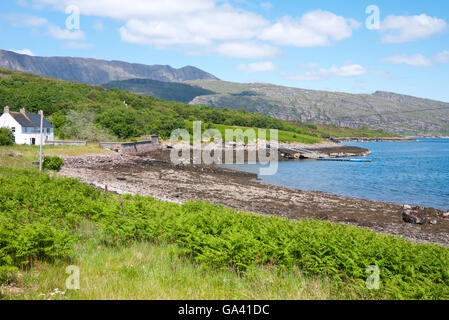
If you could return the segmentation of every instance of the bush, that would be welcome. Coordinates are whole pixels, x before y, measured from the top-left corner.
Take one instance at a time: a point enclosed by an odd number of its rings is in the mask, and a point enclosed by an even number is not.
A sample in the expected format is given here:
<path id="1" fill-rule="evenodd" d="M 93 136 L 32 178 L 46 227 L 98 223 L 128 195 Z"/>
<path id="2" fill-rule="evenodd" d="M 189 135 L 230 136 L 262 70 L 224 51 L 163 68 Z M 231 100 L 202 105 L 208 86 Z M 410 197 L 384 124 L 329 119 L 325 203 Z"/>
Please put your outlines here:
<path id="1" fill-rule="evenodd" d="M 57 157 L 54 157 L 46 156 L 44 158 L 43 165 L 44 169 L 58 171 L 61 169 L 63 162 L 61 158 Z"/>
<path id="2" fill-rule="evenodd" d="M 14 135 L 12 131 L 10 129 L 6 128 L 0 128 L 0 145 L 3 146 L 13 145 L 14 143 Z"/>

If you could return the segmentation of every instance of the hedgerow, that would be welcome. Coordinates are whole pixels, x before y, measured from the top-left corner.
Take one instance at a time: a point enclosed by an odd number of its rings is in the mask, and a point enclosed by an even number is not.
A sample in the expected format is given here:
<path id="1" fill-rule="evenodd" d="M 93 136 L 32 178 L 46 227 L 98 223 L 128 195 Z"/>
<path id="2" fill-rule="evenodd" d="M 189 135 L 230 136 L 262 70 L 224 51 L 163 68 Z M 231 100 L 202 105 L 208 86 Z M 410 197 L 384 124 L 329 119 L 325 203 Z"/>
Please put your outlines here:
<path id="1" fill-rule="evenodd" d="M 78 230 L 83 222 L 87 220 L 96 226 L 98 237 L 106 244 L 114 246 L 140 241 L 175 244 L 181 248 L 180 252 L 196 262 L 223 269 L 235 270 L 244 274 L 248 269 L 262 265 L 269 265 L 282 270 L 299 269 L 304 275 L 321 276 L 334 280 L 341 287 L 348 286 L 360 294 L 372 297 L 386 297 L 398 299 L 449 299 L 449 250 L 442 246 L 426 244 L 415 244 L 396 237 L 377 234 L 370 231 L 349 226 L 309 220 L 293 221 L 277 217 L 266 217 L 238 212 L 218 206 L 200 202 L 190 202 L 184 205 L 171 204 L 140 196 L 120 196 L 101 192 L 71 179 L 57 178 L 29 171 L 0 168 L 0 279 L 2 270 L 27 267 L 37 260 L 70 259 L 73 241 L 81 241 Z M 368 276 L 366 268 L 372 265 L 380 267 L 381 290 L 367 290 L 365 282 Z"/>

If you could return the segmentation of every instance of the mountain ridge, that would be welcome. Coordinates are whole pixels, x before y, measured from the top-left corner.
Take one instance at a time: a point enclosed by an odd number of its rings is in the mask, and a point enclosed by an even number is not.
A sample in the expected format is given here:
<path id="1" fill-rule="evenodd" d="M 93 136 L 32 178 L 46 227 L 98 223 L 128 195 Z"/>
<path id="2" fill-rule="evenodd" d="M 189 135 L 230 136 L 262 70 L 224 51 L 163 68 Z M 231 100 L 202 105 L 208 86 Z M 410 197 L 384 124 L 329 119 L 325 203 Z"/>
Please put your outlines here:
<path id="1" fill-rule="evenodd" d="M 189 103 L 194 104 L 207 105 L 220 108 L 240 109 L 253 112 L 257 112 L 277 118 L 285 120 L 330 124 L 342 127 L 378 129 L 402 135 L 419 135 L 428 136 L 449 134 L 449 103 L 430 99 L 416 97 L 384 91 L 377 91 L 372 94 L 357 94 L 295 88 L 263 83 L 237 83 L 218 81 L 207 81 L 197 80 L 185 82 L 215 92 L 217 94 L 197 97 Z"/>
<path id="2" fill-rule="evenodd" d="M 237 83 L 220 80 L 211 74 L 192 66 L 176 69 L 166 65 L 153 65 L 133 64 L 117 60 L 109 61 L 91 58 L 53 57 L 34 57 L 15 53 L 10 51 L 0 50 L 0 67 L 81 83 L 115 87 L 144 95 L 152 95 L 157 98 L 194 104 L 259 113 L 283 120 L 309 122 L 326 125 L 335 125 L 340 127 L 365 128 L 390 132 L 401 135 L 420 136 L 449 135 L 449 103 L 384 91 L 377 91 L 372 94 L 357 94 L 287 87 L 266 83 Z"/>
<path id="3" fill-rule="evenodd" d="M 0 67 L 54 78 L 64 80 L 88 84 L 99 85 L 114 81 L 140 78 L 168 82 L 180 82 L 190 80 L 218 80 L 218 78 L 211 74 L 192 66 L 187 66 L 177 69 L 167 65 L 148 65 L 137 63 L 132 63 L 116 60 L 106 60 L 91 58 L 63 57 L 47 57 L 31 56 L 0 49 Z"/>

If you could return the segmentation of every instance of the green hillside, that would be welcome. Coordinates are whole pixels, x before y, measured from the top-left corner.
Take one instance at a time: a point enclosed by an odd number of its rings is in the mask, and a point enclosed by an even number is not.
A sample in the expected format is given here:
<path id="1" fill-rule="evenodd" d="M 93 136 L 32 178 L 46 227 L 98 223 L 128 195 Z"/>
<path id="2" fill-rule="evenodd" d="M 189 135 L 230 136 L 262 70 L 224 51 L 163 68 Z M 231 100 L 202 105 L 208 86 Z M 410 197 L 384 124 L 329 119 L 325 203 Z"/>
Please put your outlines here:
<path id="1" fill-rule="evenodd" d="M 163 100 L 172 101 L 177 101 L 185 103 L 188 103 L 198 96 L 215 94 L 215 92 L 208 90 L 199 87 L 181 83 L 165 82 L 147 79 L 129 79 L 131 80 L 117 81 L 113 81 L 102 85 L 105 89 L 110 89 L 114 88 L 128 91 L 132 93 L 143 95 L 150 95 Z"/>
<path id="2" fill-rule="evenodd" d="M 318 140 L 332 132 L 318 130 L 313 126 L 276 119 L 257 113 L 253 113 L 239 110 L 217 109 L 207 106 L 187 105 L 183 103 L 160 100 L 153 97 L 134 94 L 117 89 L 107 89 L 100 87 L 53 79 L 0 68 L 0 106 L 8 105 L 12 111 L 17 111 L 24 106 L 28 112 L 36 112 L 41 109 L 55 126 L 57 135 L 62 138 L 91 140 L 96 141 L 116 138 L 129 139 L 148 134 L 158 134 L 164 138 L 169 137 L 172 131 L 179 128 L 186 128 L 186 121 L 201 121 L 208 124 L 275 129 L 289 132 L 293 135 L 303 136 L 307 139 L 296 139 L 300 142 L 310 143 L 312 137 L 314 141 Z"/>

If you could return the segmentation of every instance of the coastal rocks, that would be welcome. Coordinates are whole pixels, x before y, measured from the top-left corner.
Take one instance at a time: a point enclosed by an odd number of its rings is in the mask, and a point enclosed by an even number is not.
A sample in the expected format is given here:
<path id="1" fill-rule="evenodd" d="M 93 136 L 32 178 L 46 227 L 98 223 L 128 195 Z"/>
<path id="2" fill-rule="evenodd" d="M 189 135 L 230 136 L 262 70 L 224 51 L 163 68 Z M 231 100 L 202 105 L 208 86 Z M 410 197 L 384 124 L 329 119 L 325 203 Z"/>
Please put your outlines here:
<path id="1" fill-rule="evenodd" d="M 404 210 L 402 214 L 402 218 L 405 223 L 420 225 L 428 224 L 433 225 L 438 225 L 439 217 L 442 216 L 444 217 L 444 214 L 439 210 L 431 208 L 417 207 L 413 207 L 409 205 L 403 205 Z"/>
<path id="2" fill-rule="evenodd" d="M 412 138 L 396 137 L 371 137 L 373 138 L 365 137 L 345 137 L 341 138 L 337 137 L 331 137 L 331 140 L 338 143 L 347 142 L 416 142 L 417 140 Z"/>
<path id="3" fill-rule="evenodd" d="M 339 145 L 339 146 L 330 147 L 315 149 L 314 151 L 328 155 L 331 158 L 356 157 L 365 157 L 371 154 L 371 151 L 367 149 L 363 148 L 348 146 L 343 145 Z"/>
<path id="4" fill-rule="evenodd" d="M 191 200 L 206 201 L 242 211 L 267 215 L 275 215 L 292 219 L 315 219 L 328 221 L 334 223 L 350 224 L 377 232 L 401 236 L 408 240 L 421 243 L 426 242 L 440 243 L 449 246 L 449 214 L 445 217 L 445 211 L 434 210 L 427 214 L 425 208 L 397 205 L 388 203 L 341 197 L 327 193 L 296 190 L 264 184 L 257 180 L 257 174 L 234 171 L 216 166 L 199 166 L 195 165 L 175 166 L 169 162 L 170 150 L 155 150 L 148 153 L 139 160 L 139 157 L 123 156 L 114 153 L 96 158 L 82 157 L 68 160 L 58 175 L 75 178 L 96 188 L 115 193 L 148 196 L 161 200 L 181 204 Z M 408 209 L 412 213 L 423 212 L 427 222 L 423 225 L 407 223 L 402 220 L 402 213 Z M 152 166 L 145 164 L 150 159 L 155 159 Z M 116 177 L 125 177 L 127 181 L 120 181 Z"/>
<path id="5" fill-rule="evenodd" d="M 417 224 L 421 225 L 425 224 L 426 220 L 425 216 L 421 213 L 418 213 L 414 211 L 410 210 L 407 210 L 402 213 L 402 215 L 403 221 L 406 223 Z"/>

